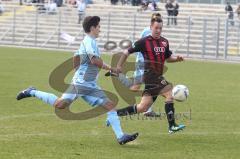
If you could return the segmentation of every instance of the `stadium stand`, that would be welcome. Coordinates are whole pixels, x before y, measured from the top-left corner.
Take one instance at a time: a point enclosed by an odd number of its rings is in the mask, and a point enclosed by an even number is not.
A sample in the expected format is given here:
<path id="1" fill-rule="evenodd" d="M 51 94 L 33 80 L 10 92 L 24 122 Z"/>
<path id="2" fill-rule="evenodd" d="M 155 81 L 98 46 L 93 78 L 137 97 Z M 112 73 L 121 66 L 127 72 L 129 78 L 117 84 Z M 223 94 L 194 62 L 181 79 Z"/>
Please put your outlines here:
<path id="1" fill-rule="evenodd" d="M 32 47 L 40 47 L 56 49 L 74 50 L 78 49 L 81 40 L 84 34 L 81 25 L 76 23 L 78 18 L 77 9 L 69 4 L 62 7 L 58 8 L 58 13 L 53 15 L 44 14 L 37 14 L 35 6 L 19 6 L 18 1 L 8 1 L 4 2 L 7 14 L 6 12 L 0 19 L 0 45 L 12 45 Z M 180 7 L 177 26 L 166 26 L 167 14 L 163 3 L 159 3 L 158 6 L 163 17 L 164 23 L 163 36 L 165 36 L 169 39 L 171 49 L 180 53 L 184 53 L 197 54 L 203 56 L 207 54 L 215 56 L 222 56 L 224 52 L 225 22 L 227 16 L 224 9 L 225 5 L 217 4 L 194 4 L 180 3 Z M 101 25 L 101 38 L 99 38 L 99 45 L 102 46 L 108 41 L 114 41 L 117 43 L 124 39 L 130 39 L 134 41 L 138 39 L 141 32 L 145 27 L 149 25 L 149 17 L 153 13 L 149 11 L 143 12 L 138 12 L 138 6 L 123 5 L 111 5 L 109 1 L 99 0 L 95 0 L 93 4 L 89 4 L 86 10 L 86 15 L 97 15 L 102 18 Z M 234 27 L 229 25 L 228 32 L 228 40 L 227 38 L 229 53 L 232 54 L 239 54 L 239 20 Z M 76 37 L 75 42 L 69 43 L 60 38 L 60 33 L 67 33 L 72 36 Z M 235 11 L 236 5 L 232 5 Z M 15 8 L 15 13 L 13 12 L 13 8 Z"/>

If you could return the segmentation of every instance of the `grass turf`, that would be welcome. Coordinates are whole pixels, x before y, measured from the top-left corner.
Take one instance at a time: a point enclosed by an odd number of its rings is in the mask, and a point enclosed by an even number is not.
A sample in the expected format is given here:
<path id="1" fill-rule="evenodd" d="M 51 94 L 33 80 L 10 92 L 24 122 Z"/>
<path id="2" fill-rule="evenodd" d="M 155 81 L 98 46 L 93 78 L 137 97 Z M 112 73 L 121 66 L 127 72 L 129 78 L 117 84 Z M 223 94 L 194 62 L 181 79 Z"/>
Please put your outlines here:
<path id="1" fill-rule="evenodd" d="M 189 159 L 196 159 L 215 158 L 219 159 L 230 158 L 239 159 L 240 131 L 239 123 L 240 119 L 239 112 L 240 111 L 239 102 L 240 78 L 239 74 L 240 64 L 228 64 L 209 62 L 186 61 L 182 63 L 166 64 L 169 69 L 165 76 L 167 80 L 177 84 L 181 83 L 187 85 L 190 91 L 190 97 L 188 101 L 183 103 L 176 103 L 175 108 L 177 112 L 188 112 L 191 107 L 191 121 L 187 118 L 180 118 L 177 122 L 186 124 L 187 128 L 182 132 L 171 135 L 167 134 L 167 121 L 164 119 L 144 119 L 136 117 L 132 119 L 121 118 L 122 125 L 125 132 L 139 132 L 140 136 L 137 140 L 129 144 L 122 146 L 118 145 L 111 128 L 105 128 L 105 121 L 106 115 L 84 121 L 68 121 L 59 119 L 54 113 L 54 109 L 40 101 L 36 99 L 30 98 L 18 102 L 15 98 L 17 93 L 31 84 L 41 90 L 52 92 L 61 95 L 61 93 L 54 90 L 49 86 L 49 75 L 57 66 L 72 56 L 70 53 L 62 52 L 29 49 L 9 48 L 2 47 L 0 50 L 0 89 L 0 159 L 6 159 L 15 158 L 24 159 L 37 158 L 41 159 L 54 158 L 59 159 L 86 158 L 102 158 L 107 159 L 114 158 L 151 158 L 176 159 L 180 158 Z M 110 79 L 106 79 L 103 75 L 105 72 L 101 70 L 99 81 L 100 86 L 105 89 L 116 93 Z M 80 99 L 72 105 L 71 110 L 77 112 L 89 109 L 90 107 Z M 154 105 L 154 109 L 163 112 L 164 104 L 163 99 L 159 98 Z M 119 108 L 128 105 L 120 98 L 118 105 Z M 111 56 L 104 55 L 103 59 L 110 62 Z M 67 82 L 71 77 L 71 73 L 66 80 Z"/>

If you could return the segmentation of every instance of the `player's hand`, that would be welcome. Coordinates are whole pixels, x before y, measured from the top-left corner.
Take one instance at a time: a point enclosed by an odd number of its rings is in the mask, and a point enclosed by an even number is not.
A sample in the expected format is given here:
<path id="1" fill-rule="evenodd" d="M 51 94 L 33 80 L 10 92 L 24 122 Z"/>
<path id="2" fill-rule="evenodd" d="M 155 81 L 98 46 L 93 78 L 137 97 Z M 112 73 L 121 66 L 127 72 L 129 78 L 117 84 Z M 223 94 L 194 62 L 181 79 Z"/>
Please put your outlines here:
<path id="1" fill-rule="evenodd" d="M 118 74 L 118 72 L 117 68 L 113 67 L 111 69 L 112 72 Z"/>
<path id="2" fill-rule="evenodd" d="M 179 62 L 184 61 L 184 58 L 181 56 L 177 56 L 177 57 L 176 61 Z"/>

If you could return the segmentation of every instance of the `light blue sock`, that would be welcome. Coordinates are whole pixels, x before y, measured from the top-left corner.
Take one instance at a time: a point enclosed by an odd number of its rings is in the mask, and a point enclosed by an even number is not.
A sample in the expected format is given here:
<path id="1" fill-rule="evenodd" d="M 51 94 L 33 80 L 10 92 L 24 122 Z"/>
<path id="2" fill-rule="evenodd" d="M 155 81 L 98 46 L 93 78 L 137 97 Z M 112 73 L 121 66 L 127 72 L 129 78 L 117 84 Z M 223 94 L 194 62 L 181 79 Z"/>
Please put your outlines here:
<path id="1" fill-rule="evenodd" d="M 122 131 L 121 124 L 120 126 L 120 121 L 119 119 L 116 111 L 111 111 L 107 113 L 107 119 L 109 122 L 115 134 L 118 139 L 122 137 L 124 134 Z"/>
<path id="2" fill-rule="evenodd" d="M 31 96 L 35 97 L 43 101 L 44 102 L 53 106 L 55 102 L 58 98 L 58 97 L 53 94 L 40 91 L 36 90 L 31 90 L 33 91 L 30 91 Z"/>

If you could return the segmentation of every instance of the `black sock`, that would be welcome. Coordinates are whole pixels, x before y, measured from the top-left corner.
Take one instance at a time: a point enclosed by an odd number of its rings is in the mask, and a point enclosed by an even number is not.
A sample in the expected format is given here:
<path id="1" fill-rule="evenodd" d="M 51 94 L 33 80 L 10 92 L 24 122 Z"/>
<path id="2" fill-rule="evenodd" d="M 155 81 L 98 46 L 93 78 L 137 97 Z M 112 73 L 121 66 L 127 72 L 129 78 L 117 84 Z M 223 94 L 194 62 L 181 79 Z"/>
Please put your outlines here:
<path id="1" fill-rule="evenodd" d="M 172 126 L 175 125 L 175 120 L 174 115 L 175 111 L 174 107 L 174 103 L 165 103 L 165 113 L 166 113 L 169 125 L 170 128 Z"/>
<path id="2" fill-rule="evenodd" d="M 118 116 L 123 116 L 135 114 L 137 113 L 137 106 L 135 105 L 131 105 L 133 106 L 129 106 L 118 110 L 117 111 Z"/>
<path id="3" fill-rule="evenodd" d="M 152 98 L 153 102 L 153 104 L 156 100 L 158 96 L 154 96 Z"/>

